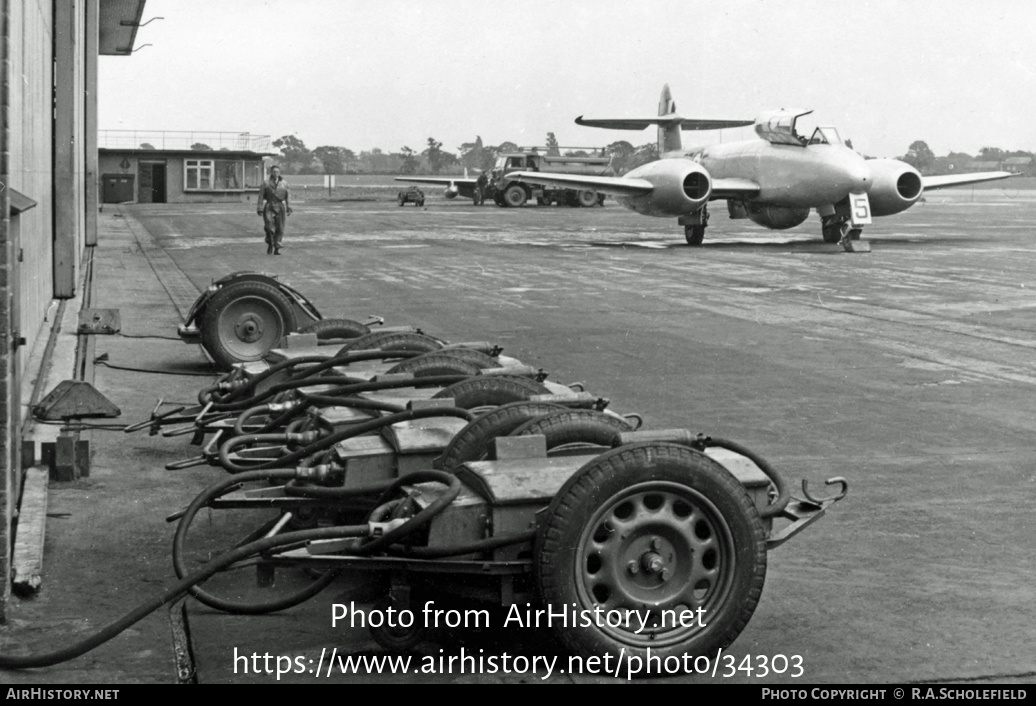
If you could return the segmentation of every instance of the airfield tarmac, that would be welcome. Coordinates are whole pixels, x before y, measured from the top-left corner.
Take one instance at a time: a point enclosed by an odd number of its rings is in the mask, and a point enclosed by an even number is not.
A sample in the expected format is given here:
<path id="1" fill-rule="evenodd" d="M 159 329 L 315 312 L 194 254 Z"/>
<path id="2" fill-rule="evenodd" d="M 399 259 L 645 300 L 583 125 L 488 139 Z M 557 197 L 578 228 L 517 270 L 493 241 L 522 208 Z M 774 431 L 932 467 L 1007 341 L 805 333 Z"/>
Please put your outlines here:
<path id="1" fill-rule="evenodd" d="M 245 269 L 276 273 L 312 300 L 325 317 L 383 316 L 388 324 L 410 324 L 451 340 L 490 340 L 560 382 L 581 381 L 620 412 L 641 412 L 649 428 L 681 427 L 739 441 L 764 456 L 796 484 L 804 477 L 819 494 L 825 478 L 840 475 L 850 480 L 850 495 L 813 526 L 770 554 L 766 585 L 753 619 L 728 651 L 740 666 L 745 656 L 800 655 L 804 676 L 746 673 L 674 677 L 686 683 L 1027 682 L 1036 676 L 1032 505 L 1036 495 L 1032 440 L 1036 429 L 1036 240 L 1036 191 L 965 189 L 939 192 L 904 214 L 878 220 L 863 232 L 874 252 L 850 254 L 820 241 L 817 218 L 787 232 L 769 232 L 715 210 L 703 248 L 688 248 L 674 219 L 646 219 L 609 202 L 601 209 L 477 207 L 430 192 L 424 209 L 384 202 L 297 202 L 281 257 L 267 256 L 252 204 L 120 206 L 166 290 L 153 287 L 154 299 L 186 299 L 224 274 Z M 350 654 L 378 654 L 365 629 L 331 628 L 331 604 L 364 595 L 355 583 L 342 582 L 300 607 L 272 617 L 227 616 L 190 602 L 188 609 L 200 682 L 269 683 L 273 676 L 234 673 L 233 652 L 318 657 L 324 648 Z M 163 475 L 161 465 L 194 454 L 186 439 L 136 436 L 129 451 L 158 471 L 148 476 L 159 516 L 176 509 L 216 476 L 210 467 Z M 503 633 L 440 632 L 421 653 L 435 655 L 477 650 L 534 656 L 558 650 L 545 635 L 511 628 Z M 475 681 L 492 682 L 538 681 L 543 674 L 321 675 L 323 682 Z M 139 388 L 190 397 L 206 380 L 140 376 Z M 609 681 L 608 677 L 554 673 L 549 681 Z M 126 306 L 123 331 L 149 323 Z M 129 375 L 98 368 L 100 386 Z M 313 674 L 290 674 L 281 682 L 312 683 Z M 123 408 L 131 423 L 151 410 Z M 173 357 L 191 349 L 167 342 Z M 167 558 L 152 563 L 170 576 Z"/>

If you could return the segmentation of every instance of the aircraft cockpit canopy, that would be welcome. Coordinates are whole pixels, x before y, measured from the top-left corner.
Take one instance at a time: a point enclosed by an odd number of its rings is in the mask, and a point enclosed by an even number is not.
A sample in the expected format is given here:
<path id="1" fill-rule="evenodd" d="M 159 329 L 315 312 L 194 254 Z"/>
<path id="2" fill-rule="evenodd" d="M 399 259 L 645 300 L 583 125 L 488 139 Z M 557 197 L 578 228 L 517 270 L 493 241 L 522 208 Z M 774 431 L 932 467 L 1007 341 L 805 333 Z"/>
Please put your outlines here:
<path id="1" fill-rule="evenodd" d="M 805 138 L 798 135 L 795 129 L 795 123 L 798 118 L 813 112 L 812 110 L 781 110 L 767 111 L 758 117 L 754 126 L 756 133 L 763 139 L 772 144 L 803 146 L 808 143 Z"/>
<path id="2" fill-rule="evenodd" d="M 809 141 L 808 144 L 812 145 L 819 144 L 825 144 L 842 145 L 844 144 L 836 128 L 828 126 L 817 127 Z"/>

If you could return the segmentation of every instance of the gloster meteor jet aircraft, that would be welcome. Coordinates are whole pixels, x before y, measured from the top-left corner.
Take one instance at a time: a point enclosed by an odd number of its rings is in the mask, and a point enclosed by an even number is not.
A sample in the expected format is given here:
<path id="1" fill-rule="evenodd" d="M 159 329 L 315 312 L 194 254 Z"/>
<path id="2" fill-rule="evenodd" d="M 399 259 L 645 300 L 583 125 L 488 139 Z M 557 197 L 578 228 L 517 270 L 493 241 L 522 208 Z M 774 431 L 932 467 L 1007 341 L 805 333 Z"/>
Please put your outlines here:
<path id="1" fill-rule="evenodd" d="M 678 115 L 667 84 L 662 91 L 657 117 L 626 119 L 576 119 L 576 124 L 611 129 L 641 130 L 657 124 L 659 159 L 630 171 L 624 177 L 593 177 L 529 171 L 516 172 L 510 177 L 529 183 L 610 193 L 624 206 L 647 216 L 677 217 L 689 245 L 701 245 L 708 221 L 708 201 L 725 199 L 731 219 L 747 218 L 769 229 L 788 229 L 804 222 L 813 208 L 820 214 L 823 240 L 834 243 L 858 238 L 864 225 L 871 223 L 871 216 L 885 216 L 903 211 L 917 202 L 925 190 L 1011 177 L 1008 171 L 925 177 L 909 164 L 896 159 L 866 159 L 843 143 L 834 127 L 818 127 L 808 140 L 795 132 L 796 119 L 813 111 L 776 110 L 763 113 L 753 123 L 760 139 L 718 144 L 684 151 L 681 130 L 752 125 L 751 121 L 686 120 Z"/>

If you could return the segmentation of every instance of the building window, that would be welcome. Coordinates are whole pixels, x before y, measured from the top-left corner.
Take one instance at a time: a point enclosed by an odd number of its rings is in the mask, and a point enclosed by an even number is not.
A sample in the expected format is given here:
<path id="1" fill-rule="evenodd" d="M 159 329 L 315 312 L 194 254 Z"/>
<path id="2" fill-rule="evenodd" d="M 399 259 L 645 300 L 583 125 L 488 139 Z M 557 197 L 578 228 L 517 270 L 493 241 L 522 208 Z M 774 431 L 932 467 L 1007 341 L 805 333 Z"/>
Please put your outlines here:
<path id="1" fill-rule="evenodd" d="M 225 159 L 208 160 L 186 159 L 185 164 L 184 191 L 240 191 L 258 189 L 263 179 L 262 161 L 233 160 Z"/>
<path id="2" fill-rule="evenodd" d="M 211 190 L 213 182 L 214 163 L 213 160 L 185 160 L 185 190 Z"/>

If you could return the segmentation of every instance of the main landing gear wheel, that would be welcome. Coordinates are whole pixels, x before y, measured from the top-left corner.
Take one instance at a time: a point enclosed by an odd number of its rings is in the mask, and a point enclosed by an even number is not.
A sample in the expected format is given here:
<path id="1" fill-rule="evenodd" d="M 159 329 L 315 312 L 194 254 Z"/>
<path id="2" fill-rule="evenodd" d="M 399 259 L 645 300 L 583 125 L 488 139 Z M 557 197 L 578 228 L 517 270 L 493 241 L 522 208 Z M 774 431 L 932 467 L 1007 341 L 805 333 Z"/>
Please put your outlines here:
<path id="1" fill-rule="evenodd" d="M 512 207 L 521 207 L 526 203 L 528 196 L 524 188 L 518 185 L 511 185 L 503 192 L 503 198 L 507 206 Z"/>
<path id="2" fill-rule="evenodd" d="M 200 326 L 202 343 L 219 368 L 230 369 L 234 364 L 258 360 L 278 345 L 287 334 L 296 330 L 297 324 L 293 306 L 289 299 L 274 286 L 256 281 L 244 281 L 224 287 L 216 292 L 208 304 Z"/>
<path id="3" fill-rule="evenodd" d="M 701 246 L 703 243 L 706 227 L 705 225 L 687 225 L 685 228 L 685 236 L 687 244 L 691 246 Z"/>
<path id="4" fill-rule="evenodd" d="M 718 463 L 690 448 L 674 444 L 642 443 L 617 448 L 588 462 L 566 482 L 552 500 L 536 540 L 534 564 L 536 586 L 544 603 L 555 610 L 584 611 L 579 615 L 627 615 L 627 610 L 646 617 L 647 627 L 641 630 L 640 619 L 615 626 L 604 620 L 558 630 L 558 636 L 570 650 L 586 657 L 605 654 L 647 657 L 647 649 L 664 662 L 670 655 L 683 661 L 682 655 L 715 655 L 716 650 L 730 644 L 746 626 L 760 598 L 766 571 L 765 535 L 757 509 L 741 484 Z"/>

